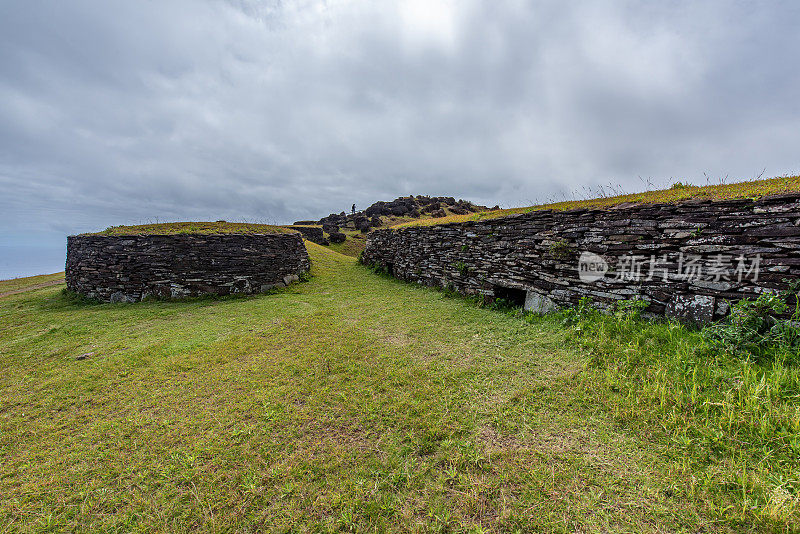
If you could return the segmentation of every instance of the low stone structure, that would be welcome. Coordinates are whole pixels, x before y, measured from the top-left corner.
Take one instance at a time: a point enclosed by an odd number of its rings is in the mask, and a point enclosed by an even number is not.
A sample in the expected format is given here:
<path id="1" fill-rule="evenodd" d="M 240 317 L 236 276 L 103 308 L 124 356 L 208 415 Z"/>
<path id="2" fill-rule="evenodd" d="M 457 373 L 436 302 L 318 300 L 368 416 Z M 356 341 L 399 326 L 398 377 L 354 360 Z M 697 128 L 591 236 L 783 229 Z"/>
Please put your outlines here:
<path id="1" fill-rule="evenodd" d="M 257 293 L 298 280 L 300 274 L 310 270 L 310 261 L 300 233 L 248 234 L 232 234 L 217 234 L 132 235 L 128 236 L 82 235 L 69 236 L 67 241 L 66 282 L 68 289 L 85 296 L 108 302 L 124 301 L 129 302 L 139 301 L 148 297 L 173 298 L 213 294 Z"/>
<path id="2" fill-rule="evenodd" d="M 329 244 L 325 238 L 322 227 L 318 226 L 289 225 L 291 226 L 286 226 L 286 228 L 297 231 L 302 234 L 304 238 L 316 244 L 325 245 Z"/>
<path id="3" fill-rule="evenodd" d="M 649 302 L 647 311 L 705 323 L 728 312 L 728 303 L 767 290 L 785 289 L 788 280 L 800 276 L 800 192 L 756 200 L 695 200 L 674 204 L 647 204 L 625 205 L 603 210 L 538 211 L 482 221 L 381 230 L 370 233 L 361 262 L 382 267 L 398 278 L 434 286 L 450 286 L 463 294 L 482 294 L 489 299 L 504 298 L 538 312 L 576 303 L 583 297 L 591 297 L 596 305 L 608 308 L 621 299 L 641 298 Z"/>

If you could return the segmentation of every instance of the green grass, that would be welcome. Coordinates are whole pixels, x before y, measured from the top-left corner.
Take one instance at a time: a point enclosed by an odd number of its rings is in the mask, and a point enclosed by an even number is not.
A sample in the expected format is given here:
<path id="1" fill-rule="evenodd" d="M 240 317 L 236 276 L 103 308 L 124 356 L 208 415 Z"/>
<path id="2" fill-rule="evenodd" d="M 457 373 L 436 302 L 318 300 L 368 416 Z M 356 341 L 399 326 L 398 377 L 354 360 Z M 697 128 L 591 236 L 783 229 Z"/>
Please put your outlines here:
<path id="1" fill-rule="evenodd" d="M 358 231 L 343 229 L 339 231 L 347 236 L 345 241 L 341 243 L 331 243 L 328 247 L 337 253 L 352 257 L 358 257 L 361 252 L 366 248 L 366 235 Z"/>
<path id="2" fill-rule="evenodd" d="M 57 281 L 63 281 L 64 277 L 64 272 L 19 278 L 0 281 L 0 294 L 12 291 L 17 291 L 37 286 L 53 283 Z"/>
<path id="3" fill-rule="evenodd" d="M 733 384 L 690 398 L 685 390 L 661 389 L 660 383 L 675 385 L 679 375 L 658 376 L 682 364 L 698 336 L 668 325 L 616 326 L 615 336 L 606 337 L 604 319 L 585 317 L 566 328 L 559 317 L 526 320 L 372 273 L 350 258 L 309 243 L 313 278 L 271 294 L 254 297 L 129 304 L 86 304 L 65 294 L 59 286 L 3 297 L 0 307 L 0 531 L 216 531 L 687 532 L 789 531 L 798 528 L 794 483 L 796 459 L 783 457 L 783 446 L 758 441 L 768 459 L 760 464 L 748 441 L 755 434 L 756 400 L 779 404 L 769 421 L 790 420 L 789 370 L 763 371 L 770 386 L 740 392 L 747 403 L 702 420 L 699 401 L 738 394 Z M 736 430 L 719 450 L 692 432 L 732 414 Z M 712 373 L 731 362 L 708 361 Z M 759 384 L 732 368 L 742 384 Z"/>
<path id="4" fill-rule="evenodd" d="M 163 235 L 186 234 L 254 234 L 277 233 L 293 233 L 297 231 L 287 227 L 249 223 L 234 223 L 222 221 L 214 222 L 173 222 L 126 226 L 113 226 L 91 235 L 125 236 L 132 235 Z"/>
<path id="5" fill-rule="evenodd" d="M 785 176 L 776 178 L 755 180 L 726 184 L 699 186 L 677 182 L 668 189 L 631 194 L 611 195 L 606 196 L 599 190 L 597 198 L 543 204 L 534 206 L 505 209 L 462 215 L 449 215 L 443 218 L 414 220 L 400 224 L 393 225 L 393 229 L 413 226 L 425 226 L 458 222 L 475 221 L 534 211 L 551 209 L 561 211 L 573 209 L 604 209 L 628 203 L 638 204 L 643 203 L 672 203 L 695 199 L 721 200 L 734 199 L 757 199 L 768 195 L 800 191 L 800 176 Z"/>
<path id="6" fill-rule="evenodd" d="M 760 351 L 760 358 L 722 351 L 708 334 L 715 328 L 701 332 L 673 322 L 636 320 L 636 310 L 609 315 L 582 306 L 563 315 L 565 327 L 590 357 L 588 368 L 596 370 L 598 383 L 594 386 L 607 409 L 626 427 L 644 433 L 659 429 L 692 474 L 693 483 L 721 499 L 726 495 L 736 495 L 729 517 L 752 517 L 796 530 L 800 525 L 800 425 L 800 371 L 797 348 L 792 346 L 774 347 L 771 352 Z M 536 323 L 542 319 L 527 317 Z"/>

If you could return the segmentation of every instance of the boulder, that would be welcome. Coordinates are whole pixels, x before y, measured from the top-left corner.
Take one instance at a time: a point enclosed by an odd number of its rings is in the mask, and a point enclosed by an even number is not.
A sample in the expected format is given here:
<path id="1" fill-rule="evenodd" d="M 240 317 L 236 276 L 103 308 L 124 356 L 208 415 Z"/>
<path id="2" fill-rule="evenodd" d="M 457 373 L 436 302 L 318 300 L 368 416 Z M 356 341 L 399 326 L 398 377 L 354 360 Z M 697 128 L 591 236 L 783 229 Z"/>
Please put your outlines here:
<path id="1" fill-rule="evenodd" d="M 374 204 L 369 207 L 364 211 L 365 215 L 369 217 L 373 217 L 381 215 L 383 208 L 383 201 L 378 203 Z"/>
<path id="2" fill-rule="evenodd" d="M 547 296 L 538 293 L 534 291 L 527 291 L 524 307 L 524 310 L 539 314 L 545 314 L 557 309 L 557 306 L 555 302 Z"/>
<path id="3" fill-rule="evenodd" d="M 328 238 L 331 243 L 341 243 L 345 241 L 347 236 L 343 233 L 337 232 L 335 232 L 330 234 Z"/>
<path id="4" fill-rule="evenodd" d="M 689 294 L 675 294 L 667 304 L 665 314 L 669 317 L 678 319 L 687 322 L 702 325 L 710 323 L 713 319 L 715 303 L 715 297 L 709 295 Z"/>

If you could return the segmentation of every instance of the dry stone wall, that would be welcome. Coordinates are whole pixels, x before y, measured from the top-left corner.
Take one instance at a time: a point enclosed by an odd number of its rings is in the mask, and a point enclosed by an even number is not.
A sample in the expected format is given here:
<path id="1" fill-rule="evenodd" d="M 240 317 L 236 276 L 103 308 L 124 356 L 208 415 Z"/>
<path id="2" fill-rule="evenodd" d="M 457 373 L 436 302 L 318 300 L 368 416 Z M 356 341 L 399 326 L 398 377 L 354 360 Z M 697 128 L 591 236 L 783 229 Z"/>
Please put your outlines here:
<path id="1" fill-rule="evenodd" d="M 277 234 L 193 234 L 116 236 L 88 235 L 69 236 L 67 243 L 66 282 L 68 289 L 85 296 L 109 302 L 121 301 L 134 302 L 150 297 L 173 298 L 213 294 L 257 293 L 298 280 L 300 274 L 310 269 L 309 257 L 299 233 Z"/>
<path id="2" fill-rule="evenodd" d="M 433 286 L 450 286 L 463 294 L 509 299 L 537 312 L 575 304 L 583 297 L 591 297 L 596 305 L 606 308 L 623 299 L 641 298 L 649 302 L 647 311 L 705 323 L 727 313 L 729 302 L 764 291 L 784 289 L 800 272 L 800 192 L 750 200 L 695 200 L 674 204 L 636 204 L 601 210 L 539 211 L 482 221 L 375 231 L 370 234 L 361 262 L 382 267 L 398 278 Z"/>
<path id="3" fill-rule="evenodd" d="M 286 228 L 297 231 L 306 239 L 317 244 L 323 245 L 328 244 L 324 237 L 323 228 L 319 227 L 295 225 L 291 225 L 286 227 Z"/>

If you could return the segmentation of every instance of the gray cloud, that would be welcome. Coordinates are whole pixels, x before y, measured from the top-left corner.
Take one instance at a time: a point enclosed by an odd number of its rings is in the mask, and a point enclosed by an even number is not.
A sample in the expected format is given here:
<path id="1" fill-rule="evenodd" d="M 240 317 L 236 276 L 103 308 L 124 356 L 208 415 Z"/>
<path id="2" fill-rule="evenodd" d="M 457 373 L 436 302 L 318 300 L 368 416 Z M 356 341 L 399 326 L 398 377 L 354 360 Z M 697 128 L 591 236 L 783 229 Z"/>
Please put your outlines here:
<path id="1" fill-rule="evenodd" d="M 610 2 L 326 1 L 286 2 L 166 0 L 162 1 L 31 1 L 0 4 L 0 242 L 98 229 L 108 225 L 152 220 L 201 219 L 253 220 L 285 223 L 405 194 L 446 194 L 491 204 L 523 205 L 611 182 L 631 191 L 643 188 L 640 176 L 662 185 L 672 178 L 704 183 L 704 175 L 748 179 L 765 169 L 768 176 L 798 171 L 800 69 L 798 63 L 800 11 L 794 2 Z"/>

